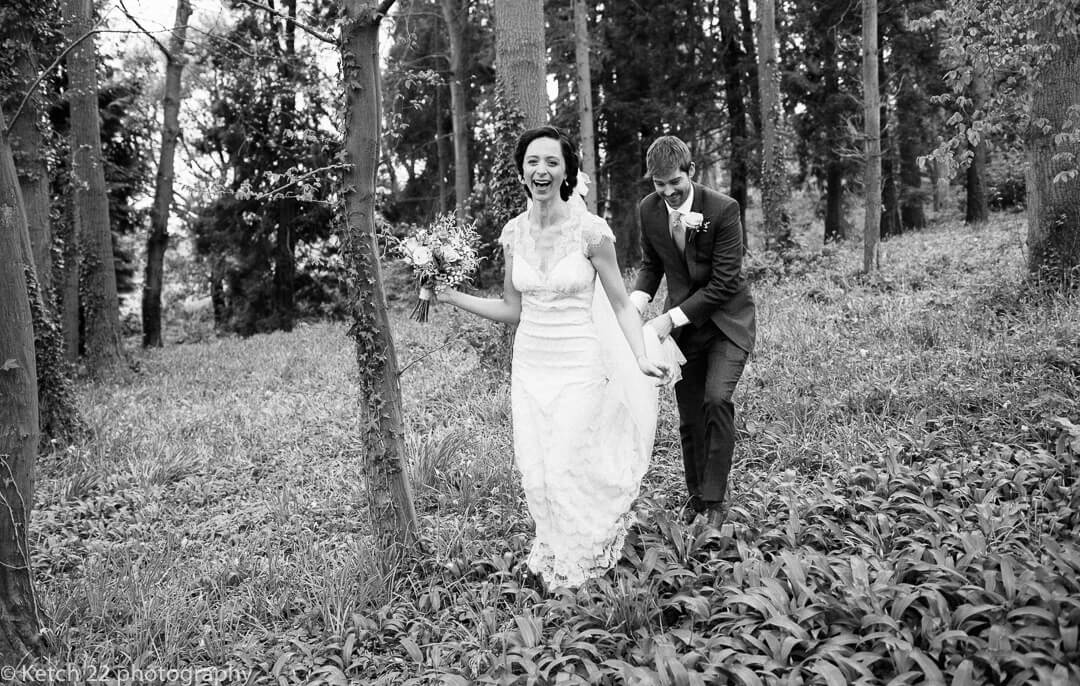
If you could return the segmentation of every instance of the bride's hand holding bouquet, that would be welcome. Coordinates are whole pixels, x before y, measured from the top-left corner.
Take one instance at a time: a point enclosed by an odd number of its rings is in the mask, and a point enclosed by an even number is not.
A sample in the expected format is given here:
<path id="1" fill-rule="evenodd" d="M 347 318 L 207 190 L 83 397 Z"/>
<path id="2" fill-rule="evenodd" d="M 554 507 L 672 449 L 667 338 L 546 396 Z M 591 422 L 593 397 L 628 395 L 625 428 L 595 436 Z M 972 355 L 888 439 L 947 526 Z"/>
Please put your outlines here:
<path id="1" fill-rule="evenodd" d="M 479 265 L 476 247 L 478 236 L 475 222 L 459 221 L 453 214 L 439 214 L 430 227 L 417 229 L 398 244 L 398 252 L 411 267 L 419 283 L 419 297 L 411 316 L 415 321 L 427 322 L 431 302 L 436 292 L 456 286 L 466 281 Z"/>

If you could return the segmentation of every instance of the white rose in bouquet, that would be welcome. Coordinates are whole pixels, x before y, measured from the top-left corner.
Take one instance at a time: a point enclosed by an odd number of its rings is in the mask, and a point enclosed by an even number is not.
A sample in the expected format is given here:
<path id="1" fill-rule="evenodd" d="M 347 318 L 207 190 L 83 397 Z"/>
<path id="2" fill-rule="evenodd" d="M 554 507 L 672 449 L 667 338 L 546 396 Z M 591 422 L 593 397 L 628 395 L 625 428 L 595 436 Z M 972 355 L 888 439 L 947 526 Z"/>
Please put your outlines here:
<path id="1" fill-rule="evenodd" d="M 414 241 L 411 247 L 406 242 L 406 248 L 415 267 L 421 268 L 431 264 L 433 257 L 433 253 L 431 249 L 425 246 L 419 245 Z"/>

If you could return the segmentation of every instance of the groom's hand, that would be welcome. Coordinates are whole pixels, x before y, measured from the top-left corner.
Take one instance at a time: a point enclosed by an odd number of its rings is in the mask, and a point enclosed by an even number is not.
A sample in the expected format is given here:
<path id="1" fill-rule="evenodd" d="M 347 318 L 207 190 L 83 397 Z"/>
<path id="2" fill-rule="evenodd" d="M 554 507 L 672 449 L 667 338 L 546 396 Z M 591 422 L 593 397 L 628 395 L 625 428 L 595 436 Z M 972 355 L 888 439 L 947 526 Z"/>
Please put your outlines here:
<path id="1" fill-rule="evenodd" d="M 673 323 L 670 314 L 665 312 L 649 320 L 646 324 L 653 328 L 661 342 L 665 340 L 670 334 L 673 328 Z"/>

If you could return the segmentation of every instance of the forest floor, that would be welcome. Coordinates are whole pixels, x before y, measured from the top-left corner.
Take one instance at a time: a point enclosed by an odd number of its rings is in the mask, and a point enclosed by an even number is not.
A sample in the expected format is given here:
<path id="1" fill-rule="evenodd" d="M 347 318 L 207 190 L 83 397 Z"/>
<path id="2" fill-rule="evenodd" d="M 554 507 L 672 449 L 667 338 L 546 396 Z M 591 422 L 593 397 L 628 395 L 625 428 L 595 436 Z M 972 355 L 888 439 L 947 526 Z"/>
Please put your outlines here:
<path id="1" fill-rule="evenodd" d="M 505 339 L 497 327 L 440 307 L 426 325 L 407 320 L 408 297 L 394 302 L 394 324 L 408 428 L 409 465 L 426 553 L 391 576 L 379 576 L 379 551 L 370 550 L 360 467 L 352 348 L 341 324 L 303 324 L 292 332 L 138 351 L 137 371 L 113 382 L 80 385 L 81 406 L 94 430 L 93 440 L 40 458 L 30 534 L 38 594 L 54 652 L 42 665 L 71 666 L 114 677 L 172 667 L 228 683 L 427 684 L 608 683 L 613 684 L 1080 683 L 1080 300 L 1033 291 L 1023 280 L 1024 215 L 1001 214 L 977 231 L 952 220 L 886 242 L 878 274 L 861 276 L 861 245 L 791 253 L 785 261 L 748 258 L 760 320 L 758 347 L 736 394 L 741 436 L 734 473 L 731 524 L 720 531 L 678 521 L 683 489 L 673 397 L 664 393 L 655 452 L 639 504 L 644 520 L 629 540 L 626 559 L 608 576 L 574 591 L 546 592 L 522 570 L 531 528 L 512 463 Z"/>

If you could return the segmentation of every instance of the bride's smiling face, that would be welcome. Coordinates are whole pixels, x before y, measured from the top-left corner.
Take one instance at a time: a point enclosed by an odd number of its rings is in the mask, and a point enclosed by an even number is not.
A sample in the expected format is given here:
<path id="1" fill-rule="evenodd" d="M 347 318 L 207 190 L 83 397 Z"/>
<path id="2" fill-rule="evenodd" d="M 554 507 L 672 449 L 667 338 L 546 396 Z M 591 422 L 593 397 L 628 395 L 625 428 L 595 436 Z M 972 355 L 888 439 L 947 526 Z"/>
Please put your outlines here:
<path id="1" fill-rule="evenodd" d="M 559 140 L 547 137 L 541 137 L 532 141 L 526 149 L 522 167 L 523 181 L 534 201 L 540 202 L 561 198 L 560 189 L 566 176 L 566 165 Z"/>

